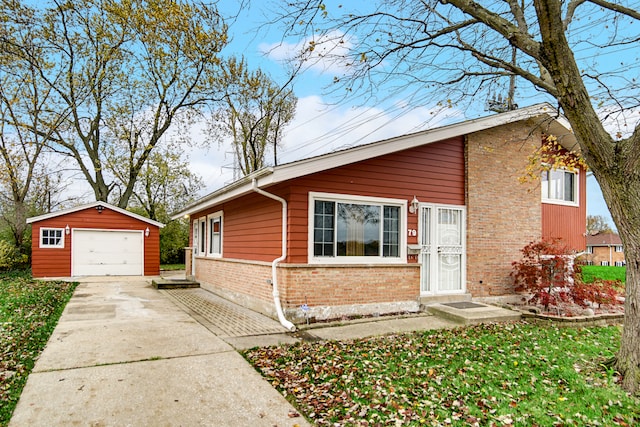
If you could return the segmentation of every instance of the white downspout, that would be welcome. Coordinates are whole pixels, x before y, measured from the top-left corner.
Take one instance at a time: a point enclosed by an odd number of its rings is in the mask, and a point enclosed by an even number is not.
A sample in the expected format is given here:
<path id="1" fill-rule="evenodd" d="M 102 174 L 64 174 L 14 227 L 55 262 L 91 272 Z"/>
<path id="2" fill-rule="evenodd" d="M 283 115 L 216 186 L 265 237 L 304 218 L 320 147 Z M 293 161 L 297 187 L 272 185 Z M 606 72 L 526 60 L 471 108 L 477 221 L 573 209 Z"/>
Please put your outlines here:
<path id="1" fill-rule="evenodd" d="M 282 255 L 274 260 L 272 263 L 272 283 L 274 302 L 279 322 L 280 322 L 282 326 L 292 332 L 296 330 L 296 326 L 291 322 L 285 318 L 280 301 L 277 279 L 277 265 L 286 258 L 287 254 L 287 203 L 285 199 L 260 189 L 257 185 L 257 181 L 254 177 L 252 181 L 252 189 L 256 192 L 264 196 L 280 202 L 282 205 Z"/>

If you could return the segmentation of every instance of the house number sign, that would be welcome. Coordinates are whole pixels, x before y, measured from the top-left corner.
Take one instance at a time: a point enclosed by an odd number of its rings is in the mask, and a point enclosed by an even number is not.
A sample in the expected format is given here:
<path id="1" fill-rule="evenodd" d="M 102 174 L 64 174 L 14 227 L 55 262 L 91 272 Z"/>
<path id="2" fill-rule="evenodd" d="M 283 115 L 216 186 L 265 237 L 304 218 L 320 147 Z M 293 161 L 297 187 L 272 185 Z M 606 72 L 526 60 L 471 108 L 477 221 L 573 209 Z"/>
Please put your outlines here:
<path id="1" fill-rule="evenodd" d="M 408 229 L 408 235 L 409 237 L 413 237 L 417 236 L 417 230 L 415 229 Z"/>

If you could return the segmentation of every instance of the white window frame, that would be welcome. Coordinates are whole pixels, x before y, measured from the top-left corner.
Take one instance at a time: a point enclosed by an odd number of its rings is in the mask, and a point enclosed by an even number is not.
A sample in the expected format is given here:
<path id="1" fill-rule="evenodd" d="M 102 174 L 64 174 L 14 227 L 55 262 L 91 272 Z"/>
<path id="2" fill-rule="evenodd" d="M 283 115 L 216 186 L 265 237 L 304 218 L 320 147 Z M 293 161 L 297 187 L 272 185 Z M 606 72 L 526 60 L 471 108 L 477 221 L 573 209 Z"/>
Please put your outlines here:
<path id="1" fill-rule="evenodd" d="M 40 227 L 40 235 L 39 248 L 65 248 L 65 228 L 45 227 Z M 60 241 L 56 244 L 44 243 L 44 230 L 49 231 L 60 232 Z M 51 239 L 51 237 L 49 236 L 46 238 Z"/>
<path id="2" fill-rule="evenodd" d="M 600 265 L 603 266 L 610 266 L 609 263 L 609 261 L 601 261 Z"/>
<path id="3" fill-rule="evenodd" d="M 193 235 L 193 240 L 194 254 L 197 256 L 205 256 L 206 252 L 207 244 L 206 234 L 207 224 L 207 220 L 205 216 L 196 218 L 193 222 L 194 226 Z"/>
<path id="4" fill-rule="evenodd" d="M 615 252 L 620 253 L 624 252 L 623 250 L 623 246 L 619 245 L 616 245 L 615 248 Z"/>
<path id="5" fill-rule="evenodd" d="M 207 236 L 206 255 L 209 257 L 215 257 L 217 258 L 222 257 L 223 247 L 223 211 L 218 211 L 207 216 Z M 218 220 L 220 224 L 219 229 L 219 243 L 220 247 L 218 252 L 213 251 L 211 246 L 213 241 L 213 232 L 212 221 L 215 221 Z"/>
<path id="6" fill-rule="evenodd" d="M 625 261 L 615 261 L 615 266 L 620 267 L 624 267 L 626 265 Z"/>
<path id="7" fill-rule="evenodd" d="M 593 254 L 594 250 L 593 246 L 587 246 L 587 250 L 586 250 L 588 254 Z"/>
<path id="8" fill-rule="evenodd" d="M 552 168 L 541 173 L 551 174 L 555 171 L 559 171 L 563 172 L 562 176 L 562 180 L 563 195 L 564 193 L 564 181 L 565 173 L 570 173 L 574 175 L 574 184 L 573 188 L 575 201 L 568 201 L 563 199 L 549 198 L 549 187 L 551 180 L 549 174 L 546 182 L 547 188 L 545 197 L 545 189 L 544 187 L 545 181 L 543 181 L 541 175 L 541 198 L 543 203 L 570 206 L 579 206 L 580 193 L 579 192 L 580 187 L 579 186 L 580 172 L 569 170 L 565 168 Z"/>
<path id="9" fill-rule="evenodd" d="M 309 192 L 308 203 L 308 264 L 407 264 L 407 208 L 408 202 L 404 199 L 396 199 L 332 193 L 316 192 Z M 399 207 L 399 222 L 398 226 L 399 240 L 398 244 L 399 253 L 399 257 L 369 256 L 330 256 L 318 257 L 314 256 L 314 211 L 315 201 L 324 201 L 340 203 L 347 203 L 364 204 Z"/>

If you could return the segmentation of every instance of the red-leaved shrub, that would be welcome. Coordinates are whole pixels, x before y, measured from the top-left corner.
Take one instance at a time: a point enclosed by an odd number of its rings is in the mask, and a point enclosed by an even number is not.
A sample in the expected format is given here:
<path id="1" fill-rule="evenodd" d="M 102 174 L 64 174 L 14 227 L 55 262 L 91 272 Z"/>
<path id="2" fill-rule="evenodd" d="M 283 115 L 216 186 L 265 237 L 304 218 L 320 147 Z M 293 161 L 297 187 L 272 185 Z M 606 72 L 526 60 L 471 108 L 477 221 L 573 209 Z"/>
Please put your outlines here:
<path id="1" fill-rule="evenodd" d="M 565 306 L 574 304 L 583 307 L 617 304 L 622 303 L 619 299 L 617 290 L 622 286 L 620 282 L 598 280 L 592 283 L 584 283 L 581 277 L 579 265 L 573 263 L 575 255 L 571 249 L 557 240 L 543 240 L 530 243 L 521 250 L 523 257 L 520 261 L 512 263 L 514 269 L 510 275 L 514 278 L 515 290 L 527 295 L 527 303 L 542 305 L 547 310 L 551 307 Z"/>

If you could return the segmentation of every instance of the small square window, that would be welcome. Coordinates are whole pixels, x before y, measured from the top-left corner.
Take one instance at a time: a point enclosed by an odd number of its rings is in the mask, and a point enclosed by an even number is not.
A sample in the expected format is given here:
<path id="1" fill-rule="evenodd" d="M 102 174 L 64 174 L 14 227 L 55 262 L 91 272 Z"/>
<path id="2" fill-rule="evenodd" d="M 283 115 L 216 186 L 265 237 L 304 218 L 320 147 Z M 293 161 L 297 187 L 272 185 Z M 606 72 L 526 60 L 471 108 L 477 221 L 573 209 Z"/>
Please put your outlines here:
<path id="1" fill-rule="evenodd" d="M 64 248 L 64 229 L 42 228 L 40 230 L 40 248 Z"/>

